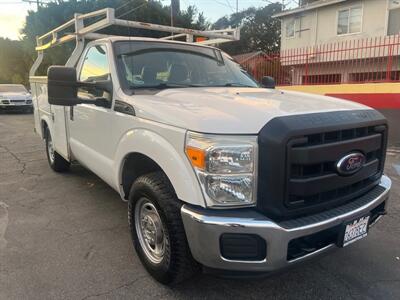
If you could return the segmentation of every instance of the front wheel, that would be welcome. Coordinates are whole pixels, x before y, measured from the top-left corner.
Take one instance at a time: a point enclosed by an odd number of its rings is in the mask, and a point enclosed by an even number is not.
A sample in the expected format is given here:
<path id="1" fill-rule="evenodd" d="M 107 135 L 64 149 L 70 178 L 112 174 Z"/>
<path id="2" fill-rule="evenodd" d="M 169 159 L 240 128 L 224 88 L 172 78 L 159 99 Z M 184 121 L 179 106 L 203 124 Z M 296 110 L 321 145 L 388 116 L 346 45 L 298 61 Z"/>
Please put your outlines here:
<path id="1" fill-rule="evenodd" d="M 131 233 L 135 249 L 141 261 L 149 273 L 158 281 L 164 284 L 172 284 L 180 282 L 194 275 L 199 269 L 199 265 L 193 258 L 190 251 L 186 237 L 181 217 L 180 210 L 182 205 L 177 198 L 173 189 L 168 179 L 163 172 L 155 172 L 139 177 L 133 184 L 129 196 L 128 215 Z"/>
<path id="2" fill-rule="evenodd" d="M 52 137 L 48 128 L 46 128 L 45 133 L 46 152 L 49 164 L 52 169 L 57 172 L 63 172 L 68 171 L 70 167 L 70 163 L 61 156 L 55 151 Z"/>

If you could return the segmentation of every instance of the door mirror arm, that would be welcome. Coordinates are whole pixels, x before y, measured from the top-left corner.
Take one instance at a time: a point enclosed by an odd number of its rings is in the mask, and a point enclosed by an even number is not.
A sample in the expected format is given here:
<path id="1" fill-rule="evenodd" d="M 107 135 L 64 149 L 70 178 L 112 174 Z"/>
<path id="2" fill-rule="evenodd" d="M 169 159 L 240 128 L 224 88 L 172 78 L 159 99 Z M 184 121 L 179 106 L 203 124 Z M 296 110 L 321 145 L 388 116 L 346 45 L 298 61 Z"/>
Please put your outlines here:
<path id="1" fill-rule="evenodd" d="M 113 88 L 112 81 L 110 80 L 100 80 L 102 81 L 83 82 L 81 82 L 77 81 L 76 85 L 78 88 L 81 87 L 91 88 L 96 89 L 107 92 L 107 93 L 112 94 L 113 92 Z"/>
<path id="2" fill-rule="evenodd" d="M 79 104 L 92 104 L 96 106 L 101 107 L 110 108 L 111 106 L 111 105 L 110 101 L 105 98 L 100 97 L 93 100 L 89 100 L 79 99 L 81 100 Z"/>

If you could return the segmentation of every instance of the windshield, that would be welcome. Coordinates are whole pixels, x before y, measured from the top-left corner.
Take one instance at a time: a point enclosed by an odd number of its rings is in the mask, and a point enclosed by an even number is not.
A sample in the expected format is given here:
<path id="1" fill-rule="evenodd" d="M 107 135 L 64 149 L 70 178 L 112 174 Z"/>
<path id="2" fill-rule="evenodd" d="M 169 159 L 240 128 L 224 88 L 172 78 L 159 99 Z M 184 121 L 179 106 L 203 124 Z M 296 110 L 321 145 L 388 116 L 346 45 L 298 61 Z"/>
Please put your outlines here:
<path id="1" fill-rule="evenodd" d="M 0 93 L 27 93 L 27 91 L 23 85 L 0 85 Z"/>
<path id="2" fill-rule="evenodd" d="M 250 87 L 258 87 L 258 83 L 235 62 L 218 50 L 212 48 L 195 46 L 182 44 L 130 41 L 132 42 L 118 42 L 116 45 L 116 51 L 119 68 L 120 77 L 126 87 L 133 89 L 186 87 L 220 87 L 227 86 Z"/>

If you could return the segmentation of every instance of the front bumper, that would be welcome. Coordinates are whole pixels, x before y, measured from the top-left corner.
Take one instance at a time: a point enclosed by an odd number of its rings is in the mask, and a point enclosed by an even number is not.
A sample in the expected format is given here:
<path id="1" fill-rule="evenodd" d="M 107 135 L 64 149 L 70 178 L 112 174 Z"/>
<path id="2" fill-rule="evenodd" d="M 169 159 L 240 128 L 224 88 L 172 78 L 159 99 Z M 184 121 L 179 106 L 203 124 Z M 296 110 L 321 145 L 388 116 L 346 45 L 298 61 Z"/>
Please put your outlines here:
<path id="1" fill-rule="evenodd" d="M 6 104 L 4 104 L 0 102 L 0 109 L 7 110 L 16 110 L 31 109 L 33 108 L 33 104 L 32 103 L 28 104 L 24 103 Z"/>
<path id="2" fill-rule="evenodd" d="M 277 270 L 305 260 L 337 247 L 335 241 L 306 254 L 292 259 L 288 255 L 290 241 L 335 228 L 346 222 L 353 220 L 361 216 L 385 207 L 388 199 L 392 181 L 387 176 L 382 176 L 380 184 L 368 193 L 351 202 L 339 207 L 313 215 L 280 222 L 275 222 L 256 211 L 252 209 L 223 210 L 209 210 L 188 205 L 183 206 L 181 212 L 186 234 L 193 257 L 204 266 L 215 269 L 252 272 L 267 272 Z M 234 260 L 224 258 L 220 250 L 221 236 L 228 233 L 233 234 L 248 234 L 257 235 L 266 241 L 266 257 L 261 260 Z M 381 216 L 378 215 L 370 226 L 376 223 Z"/>

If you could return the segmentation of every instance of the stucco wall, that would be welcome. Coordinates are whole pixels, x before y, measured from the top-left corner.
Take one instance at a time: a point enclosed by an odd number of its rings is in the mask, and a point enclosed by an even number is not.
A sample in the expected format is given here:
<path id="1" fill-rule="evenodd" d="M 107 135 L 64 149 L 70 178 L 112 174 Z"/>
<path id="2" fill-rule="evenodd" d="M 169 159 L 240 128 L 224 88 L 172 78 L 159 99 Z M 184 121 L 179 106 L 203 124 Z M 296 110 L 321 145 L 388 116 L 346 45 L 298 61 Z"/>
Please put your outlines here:
<path id="1" fill-rule="evenodd" d="M 345 2 L 323 7 L 313 10 L 303 12 L 299 14 L 282 17 L 282 27 L 281 50 L 290 49 L 329 43 L 372 37 L 386 36 L 387 28 L 388 8 L 398 6 L 397 2 L 390 0 L 349 0 Z M 337 16 L 338 10 L 349 7 L 360 5 L 361 4 L 363 8 L 362 27 L 362 32 L 353 34 L 341 35 L 337 36 Z M 286 38 L 285 31 L 286 23 L 295 17 L 296 21 L 296 33 L 294 38 Z"/>

